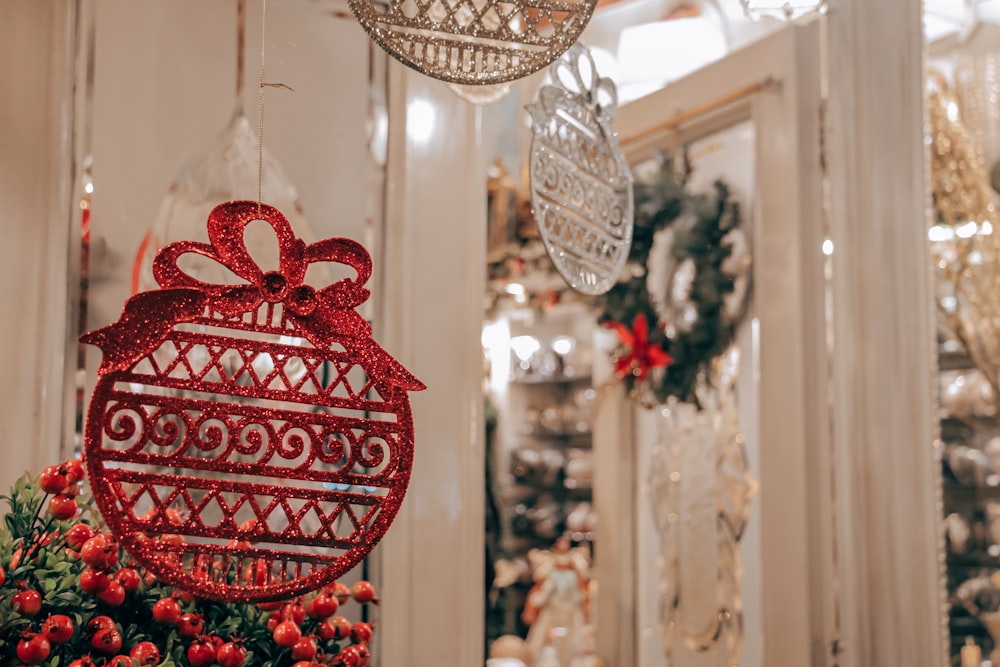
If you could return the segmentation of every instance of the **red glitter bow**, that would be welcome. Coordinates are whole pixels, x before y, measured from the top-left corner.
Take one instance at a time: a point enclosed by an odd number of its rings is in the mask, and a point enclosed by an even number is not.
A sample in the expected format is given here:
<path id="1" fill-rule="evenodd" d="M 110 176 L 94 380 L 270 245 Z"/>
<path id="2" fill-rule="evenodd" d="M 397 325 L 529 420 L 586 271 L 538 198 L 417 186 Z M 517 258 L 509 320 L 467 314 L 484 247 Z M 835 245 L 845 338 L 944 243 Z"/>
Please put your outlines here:
<path id="1" fill-rule="evenodd" d="M 621 380 L 631 374 L 641 381 L 646 379 L 650 371 L 655 368 L 668 366 L 673 360 L 671 356 L 657 345 L 650 344 L 648 338 L 649 329 L 645 314 L 641 313 L 636 316 L 631 330 L 626 326 L 618 322 L 610 321 L 604 325 L 615 330 L 622 344 L 626 350 L 626 354 L 620 356 L 615 363 L 615 370 L 617 377 Z"/>
<path id="2" fill-rule="evenodd" d="M 253 311 L 264 302 L 282 304 L 291 321 L 304 337 L 319 348 L 327 348 L 335 339 L 349 349 L 376 347 L 376 365 L 394 385 L 411 390 L 421 390 L 426 386 L 371 341 L 371 326 L 353 309 L 366 301 L 370 293 L 363 285 L 370 278 L 372 270 L 371 258 L 366 249 L 355 241 L 344 238 L 332 238 L 308 245 L 295 236 L 286 218 L 276 208 L 253 201 L 235 201 L 215 207 L 209 216 L 207 228 L 210 244 L 187 240 L 171 243 L 158 252 L 153 265 L 154 277 L 163 289 L 135 295 L 127 301 L 119 322 L 85 335 L 81 341 L 99 346 L 104 354 L 100 374 L 127 368 L 160 345 L 174 323 L 193 320 L 201 316 L 206 307 L 227 316 Z M 257 220 L 268 222 L 276 233 L 280 258 L 278 270 L 265 273 L 247 252 L 243 239 L 246 226 Z M 247 283 L 234 285 L 206 283 L 187 274 L 178 264 L 178 259 L 187 252 L 201 255 L 221 264 Z M 351 266 L 357 273 L 356 279 L 346 278 L 319 290 L 303 282 L 308 265 L 315 262 L 336 262 Z M 175 314 L 174 322 L 147 319 L 147 314 L 166 310 Z"/>

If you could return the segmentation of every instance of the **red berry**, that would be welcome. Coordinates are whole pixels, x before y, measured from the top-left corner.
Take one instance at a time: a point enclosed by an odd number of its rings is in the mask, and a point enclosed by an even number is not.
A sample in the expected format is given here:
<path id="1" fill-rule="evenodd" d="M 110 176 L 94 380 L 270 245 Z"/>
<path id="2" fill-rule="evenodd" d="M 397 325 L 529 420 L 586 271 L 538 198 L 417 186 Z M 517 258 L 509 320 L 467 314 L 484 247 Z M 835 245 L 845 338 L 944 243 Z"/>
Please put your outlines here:
<path id="1" fill-rule="evenodd" d="M 337 598 L 332 595 L 321 592 L 309 602 L 308 613 L 311 618 L 317 618 L 324 619 L 330 617 L 338 611 L 339 605 Z"/>
<path id="2" fill-rule="evenodd" d="M 153 605 L 152 612 L 154 619 L 159 623 L 169 625 L 177 624 L 181 617 L 181 606 L 174 598 L 167 597 L 159 600 Z"/>
<path id="3" fill-rule="evenodd" d="M 336 629 L 332 622 L 328 620 L 324 620 L 318 624 L 316 631 L 317 635 L 324 641 L 332 639 L 336 636 Z"/>
<path id="4" fill-rule="evenodd" d="M 99 653 L 105 656 L 111 656 L 117 654 L 122 645 L 122 635 L 115 629 L 104 628 L 97 631 L 94 635 L 91 641 L 92 648 Z"/>
<path id="5" fill-rule="evenodd" d="M 302 603 L 301 599 L 297 598 L 294 600 L 286 604 L 282 610 L 282 616 L 284 620 L 292 621 L 298 625 L 300 625 L 305 621 L 306 615 L 306 611 Z"/>
<path id="6" fill-rule="evenodd" d="M 160 663 L 161 659 L 161 654 L 159 649 L 154 643 L 147 641 L 142 641 L 135 645 L 130 652 L 130 658 L 135 659 L 141 665 L 156 665 Z"/>
<path id="7" fill-rule="evenodd" d="M 38 591 L 31 589 L 26 589 L 15 594 L 12 599 L 14 610 L 27 617 L 34 617 L 40 612 L 42 605 L 42 596 Z"/>
<path id="8" fill-rule="evenodd" d="M 345 667 L 360 667 L 362 660 L 361 653 L 358 646 L 352 645 L 346 647 L 341 650 L 336 659 L 340 661 Z"/>
<path id="9" fill-rule="evenodd" d="M 357 622 L 351 627 L 350 635 L 352 643 L 357 644 L 368 644 L 372 638 L 373 632 L 373 627 L 369 624 L 365 622 Z"/>
<path id="10" fill-rule="evenodd" d="M 120 582 L 112 580 L 104 590 L 97 594 L 98 599 L 110 607 L 119 607 L 124 603 L 125 597 L 125 590 Z"/>
<path id="11" fill-rule="evenodd" d="M 100 630 L 109 629 L 115 630 L 117 629 L 115 621 L 107 615 L 100 615 L 92 618 L 87 624 L 87 629 L 88 633 L 95 634 Z"/>
<path id="12" fill-rule="evenodd" d="M 318 648 L 315 640 L 311 637 L 301 637 L 291 648 L 291 655 L 293 659 L 297 661 L 302 660 L 312 660 L 316 656 Z"/>
<path id="13" fill-rule="evenodd" d="M 28 633 L 19 641 L 16 650 L 18 658 L 27 665 L 35 665 L 40 663 L 47 659 L 51 651 L 51 646 L 49 640 L 42 635 L 37 633 Z"/>
<path id="14" fill-rule="evenodd" d="M 0 585 L 2 585 L 6 579 L 6 573 L 3 567 L 1 565 L 0 568 Z"/>
<path id="15" fill-rule="evenodd" d="M 81 558 L 86 564 L 99 570 L 109 570 L 117 564 L 118 558 L 118 545 L 102 533 L 98 533 L 93 537 L 86 541 L 81 549 Z"/>
<path id="16" fill-rule="evenodd" d="M 244 575 L 246 583 L 252 586 L 264 586 L 267 582 L 270 568 L 268 563 L 259 560 L 246 567 Z"/>
<path id="17" fill-rule="evenodd" d="M 281 609 L 284 605 L 284 602 L 280 601 L 274 601 L 257 603 L 257 608 L 263 611 L 273 611 Z"/>
<path id="18" fill-rule="evenodd" d="M 73 518 L 78 513 L 78 504 L 75 496 L 66 494 L 60 494 L 52 497 L 49 501 L 48 509 L 51 516 L 57 520 L 67 520 Z"/>
<path id="19" fill-rule="evenodd" d="M 341 640 L 347 638 L 351 632 L 352 626 L 349 620 L 342 616 L 337 616 L 331 619 L 331 623 L 333 624 L 335 633 L 333 637 L 337 640 Z"/>
<path id="20" fill-rule="evenodd" d="M 90 655 L 86 655 L 76 659 L 69 663 L 69 667 L 95 667 L 95 663 Z"/>
<path id="21" fill-rule="evenodd" d="M 118 655 L 106 661 L 104 667 L 132 667 L 132 657 L 125 655 Z"/>
<path id="22" fill-rule="evenodd" d="M 182 638 L 189 639 L 193 639 L 204 633 L 204 621 L 201 614 L 188 613 L 181 616 L 177 624 L 177 632 Z"/>
<path id="23" fill-rule="evenodd" d="M 247 651 L 239 642 L 228 642 L 219 647 L 217 651 L 216 660 L 221 667 L 242 667 L 246 659 Z"/>
<path id="24" fill-rule="evenodd" d="M 66 532 L 66 541 L 70 548 L 76 551 L 80 551 L 85 543 L 95 534 L 94 530 L 86 523 L 76 523 Z"/>
<path id="25" fill-rule="evenodd" d="M 61 464 L 60 467 L 65 467 L 68 481 L 72 484 L 74 484 L 82 480 L 85 475 L 84 468 L 81 461 L 76 459 L 72 459 Z"/>
<path id="26" fill-rule="evenodd" d="M 187 656 L 189 661 L 193 667 L 207 667 L 215 663 L 217 655 L 217 650 L 213 641 L 207 637 L 199 637 L 188 647 Z"/>
<path id="27" fill-rule="evenodd" d="M 69 641 L 73 634 L 74 630 L 74 626 L 72 620 L 68 616 L 60 614 L 51 615 L 42 623 L 41 632 L 52 644 L 61 644 Z"/>
<path id="28" fill-rule="evenodd" d="M 358 650 L 359 655 L 361 659 L 360 667 L 367 667 L 370 661 L 371 657 L 371 653 L 369 648 L 367 644 L 359 644 L 355 646 Z"/>
<path id="29" fill-rule="evenodd" d="M 351 590 L 351 594 L 358 603 L 366 603 L 373 602 L 377 605 L 379 601 L 376 596 L 374 586 L 368 581 L 363 580 L 355 583 Z"/>
<path id="30" fill-rule="evenodd" d="M 114 577 L 122 586 L 126 592 L 133 592 L 137 590 L 141 583 L 141 578 L 138 572 L 134 568 L 126 567 L 119 570 Z"/>
<path id="31" fill-rule="evenodd" d="M 345 604 L 351 598 L 351 591 L 347 587 L 347 586 L 337 581 L 333 586 L 333 594 L 338 600 L 341 605 Z"/>
<path id="32" fill-rule="evenodd" d="M 268 618 L 266 626 L 269 631 L 273 631 L 282 621 L 280 612 L 273 612 Z"/>
<path id="33" fill-rule="evenodd" d="M 46 494 L 58 494 L 64 491 L 68 487 L 70 483 L 68 479 L 67 471 L 60 466 L 49 466 L 43 470 L 39 478 L 40 487 Z"/>
<path id="34" fill-rule="evenodd" d="M 297 624 L 292 621 L 283 621 L 276 626 L 273 632 L 273 638 L 275 643 L 280 647 L 290 648 L 296 644 L 302 636 L 301 630 Z"/>
<path id="35" fill-rule="evenodd" d="M 92 595 L 96 595 L 107 589 L 112 580 L 106 573 L 88 566 L 80 573 L 80 586 L 83 591 Z"/>

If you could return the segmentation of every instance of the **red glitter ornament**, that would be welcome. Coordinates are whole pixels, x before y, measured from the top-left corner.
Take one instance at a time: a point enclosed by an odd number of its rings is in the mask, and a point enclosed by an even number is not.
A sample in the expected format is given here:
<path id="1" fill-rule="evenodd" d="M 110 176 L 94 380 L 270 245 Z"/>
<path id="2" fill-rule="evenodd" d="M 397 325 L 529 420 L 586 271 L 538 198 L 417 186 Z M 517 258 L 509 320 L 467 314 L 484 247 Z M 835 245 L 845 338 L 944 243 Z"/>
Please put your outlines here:
<path id="1" fill-rule="evenodd" d="M 364 557 L 383 536 L 398 511 L 408 484 L 413 457 L 413 428 L 408 392 L 426 387 L 371 339 L 371 326 L 353 309 L 366 301 L 372 260 L 364 247 L 350 239 L 334 238 L 307 245 L 295 236 L 285 217 L 275 208 L 246 200 L 216 206 L 208 218 L 209 244 L 185 240 L 165 246 L 154 259 L 154 276 L 162 289 L 138 294 L 128 300 L 117 323 L 82 336 L 82 341 L 99 346 L 104 354 L 85 427 L 86 460 L 95 500 L 112 533 L 131 554 L 160 580 L 207 598 L 229 601 L 260 601 L 284 598 L 329 584 Z M 277 271 L 264 272 L 249 255 L 243 242 L 245 227 L 258 219 L 270 224 L 277 236 L 280 261 Z M 234 285 L 207 284 L 186 274 L 177 261 L 189 252 L 216 261 L 234 273 Z M 357 273 L 318 290 L 304 282 L 309 264 L 330 261 L 351 267 Z"/>

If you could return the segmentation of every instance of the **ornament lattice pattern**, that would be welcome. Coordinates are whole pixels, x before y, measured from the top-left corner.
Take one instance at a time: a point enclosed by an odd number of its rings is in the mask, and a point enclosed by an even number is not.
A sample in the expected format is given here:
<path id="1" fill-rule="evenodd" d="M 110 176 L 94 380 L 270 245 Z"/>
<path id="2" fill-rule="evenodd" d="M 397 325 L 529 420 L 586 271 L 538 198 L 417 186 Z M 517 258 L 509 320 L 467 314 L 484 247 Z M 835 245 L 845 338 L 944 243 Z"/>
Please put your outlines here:
<path id="1" fill-rule="evenodd" d="M 161 580 L 218 599 L 250 601 L 286 597 L 331 581 L 362 559 L 386 531 L 404 496 L 412 463 L 412 422 L 407 391 L 423 387 L 370 338 L 370 327 L 352 309 L 368 296 L 360 286 L 370 274 L 370 260 L 363 247 L 341 238 L 306 246 L 293 237 L 277 210 L 269 209 L 263 217 L 275 226 L 282 249 L 282 269 L 264 274 L 244 254 L 187 242 L 166 247 L 157 258 L 161 291 L 142 293 L 128 302 L 121 321 L 86 337 L 105 351 L 100 380 L 94 392 L 85 433 L 92 484 L 99 508 L 123 546 Z M 248 286 L 210 286 L 184 276 L 175 260 L 187 251 L 210 256 L 250 281 Z M 257 203 L 235 202 L 215 209 L 209 224 L 210 239 L 230 238 L 257 215 Z M 301 283 L 308 261 L 339 261 L 358 269 L 358 281 L 346 279 L 319 291 Z"/>
<path id="2" fill-rule="evenodd" d="M 533 137 L 529 169 L 533 212 L 547 251 L 556 268 L 571 287 L 585 294 L 602 294 L 613 286 L 628 257 L 633 227 L 632 176 L 612 127 L 617 96 L 613 81 L 598 77 L 591 55 L 578 43 L 552 67 L 552 78 L 557 84 L 541 88 L 538 101 L 529 107 L 533 122 Z"/>
<path id="3" fill-rule="evenodd" d="M 597 0 L 507 2 L 491 0 L 350 0 L 350 5 L 356 17 L 370 35 L 382 48 L 405 64 L 431 77 L 458 84 L 484 85 L 501 83 L 521 78 L 541 69 L 563 54 L 577 39 L 589 21 Z"/>

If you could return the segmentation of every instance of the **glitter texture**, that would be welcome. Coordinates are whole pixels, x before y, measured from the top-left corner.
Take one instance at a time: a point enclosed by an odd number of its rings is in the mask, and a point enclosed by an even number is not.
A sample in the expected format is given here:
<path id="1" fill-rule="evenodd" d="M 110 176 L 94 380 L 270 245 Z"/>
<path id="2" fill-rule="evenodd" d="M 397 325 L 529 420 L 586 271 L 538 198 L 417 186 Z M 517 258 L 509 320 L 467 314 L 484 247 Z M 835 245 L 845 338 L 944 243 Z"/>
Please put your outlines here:
<path id="1" fill-rule="evenodd" d="M 490 85 L 522 78 L 545 67 L 571 47 L 587 25 L 596 5 L 596 0 L 508 2 L 492 0 L 348 0 L 357 19 L 373 39 L 391 55 L 413 69 L 434 78 L 453 83 L 473 85 Z"/>
<path id="2" fill-rule="evenodd" d="M 553 84 L 541 87 L 536 103 L 529 105 L 533 131 L 529 172 L 532 209 L 546 249 L 556 268 L 571 288 L 588 295 L 604 294 L 614 285 L 628 257 L 633 231 L 633 178 L 612 126 L 617 103 L 617 91 L 612 80 L 598 75 L 591 53 L 580 44 L 576 44 L 550 68 Z"/>
<path id="3" fill-rule="evenodd" d="M 409 480 L 413 454 L 413 427 L 408 392 L 425 386 L 371 339 L 371 327 L 353 308 L 367 301 L 372 265 L 367 249 L 352 240 L 336 238 L 305 245 L 277 209 L 247 200 L 218 205 L 208 218 L 209 244 L 183 240 L 164 247 L 154 260 L 154 275 L 161 289 L 132 296 L 117 323 L 82 336 L 82 341 L 98 346 L 104 353 L 85 428 L 85 455 L 95 499 L 111 531 L 130 554 L 162 581 L 208 598 L 238 602 L 281 599 L 330 583 L 365 557 L 384 534 L 400 508 Z M 263 272 L 249 255 L 243 242 L 246 225 L 259 219 L 271 225 L 277 237 L 280 259 L 277 271 Z M 235 284 L 215 286 L 190 277 L 177 262 L 185 254 L 201 255 L 230 269 Z M 304 282 L 308 265 L 330 261 L 351 267 L 357 274 L 317 290 Z"/>

